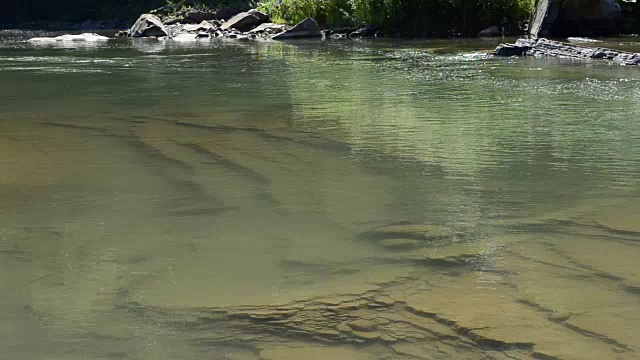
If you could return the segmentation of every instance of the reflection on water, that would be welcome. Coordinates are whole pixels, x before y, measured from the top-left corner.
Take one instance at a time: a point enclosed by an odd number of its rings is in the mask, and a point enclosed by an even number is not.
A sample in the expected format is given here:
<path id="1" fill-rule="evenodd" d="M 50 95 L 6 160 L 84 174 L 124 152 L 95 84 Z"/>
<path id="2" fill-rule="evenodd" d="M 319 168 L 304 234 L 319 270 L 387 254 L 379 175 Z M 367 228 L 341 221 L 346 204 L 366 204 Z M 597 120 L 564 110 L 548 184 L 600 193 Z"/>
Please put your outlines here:
<path id="1" fill-rule="evenodd" d="M 489 358 L 634 359 L 640 350 L 638 299 L 640 280 L 636 259 L 640 251 L 640 128 L 640 76 L 637 69 L 609 65 L 535 59 L 494 59 L 483 55 L 494 43 L 467 41 L 244 43 L 219 41 L 182 45 L 169 42 L 112 40 L 98 48 L 36 49 L 12 36 L 0 41 L 0 289 L 0 346 L 2 359 L 485 359 Z"/>

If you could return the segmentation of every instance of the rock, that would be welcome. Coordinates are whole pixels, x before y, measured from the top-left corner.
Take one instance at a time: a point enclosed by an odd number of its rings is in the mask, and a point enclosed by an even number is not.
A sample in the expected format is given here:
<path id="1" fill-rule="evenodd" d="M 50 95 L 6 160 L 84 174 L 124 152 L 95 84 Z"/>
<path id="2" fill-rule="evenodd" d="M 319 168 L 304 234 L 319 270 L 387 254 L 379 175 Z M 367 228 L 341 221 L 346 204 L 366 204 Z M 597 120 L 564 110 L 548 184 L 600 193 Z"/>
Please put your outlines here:
<path id="1" fill-rule="evenodd" d="M 107 37 L 92 33 L 84 33 L 78 35 L 68 34 L 55 37 L 46 37 L 32 38 L 27 41 L 34 44 L 42 44 L 64 42 L 97 42 L 106 41 L 110 39 Z"/>
<path id="2" fill-rule="evenodd" d="M 202 21 L 201 23 L 197 24 L 188 24 L 183 26 L 183 30 L 189 32 L 213 32 L 218 28 L 211 23 L 207 21 Z"/>
<path id="3" fill-rule="evenodd" d="M 172 41 L 179 42 L 192 42 L 197 40 L 196 34 L 188 33 L 181 33 L 176 36 L 171 38 Z"/>
<path id="4" fill-rule="evenodd" d="M 493 53 L 498 56 L 524 56 L 547 57 L 556 57 L 576 59 L 607 59 L 623 65 L 640 65 L 640 54 L 604 48 L 591 48 L 569 43 L 565 43 L 542 38 L 538 39 L 518 39 L 515 44 L 500 44 Z"/>
<path id="5" fill-rule="evenodd" d="M 157 16 L 150 14 L 142 14 L 138 19 L 129 31 L 129 37 L 155 37 L 168 36 L 168 32 L 164 24 L 160 20 Z"/>
<path id="6" fill-rule="evenodd" d="M 254 27 L 260 25 L 262 22 L 259 17 L 255 15 L 248 12 L 245 12 L 238 14 L 221 25 L 220 30 L 236 29 L 242 31 L 248 31 Z"/>
<path id="7" fill-rule="evenodd" d="M 411 250 L 416 248 L 420 246 L 421 242 L 419 240 L 411 239 L 404 239 L 387 239 L 380 241 L 380 245 L 386 249 L 395 250 Z"/>
<path id="8" fill-rule="evenodd" d="M 177 11 L 169 7 L 163 7 L 150 12 L 152 14 L 158 16 L 165 25 L 170 25 L 178 23 L 187 24 L 197 24 L 203 21 L 228 20 L 245 9 L 233 8 L 203 9 L 201 8 L 187 8 Z"/>
<path id="9" fill-rule="evenodd" d="M 287 28 L 283 25 L 282 25 L 271 23 L 263 23 L 261 24 L 255 28 L 249 31 L 249 33 L 253 33 L 257 34 L 261 33 L 270 34 L 274 34 L 282 32 Z"/>
<path id="10" fill-rule="evenodd" d="M 578 37 L 571 37 L 567 38 L 568 41 L 574 43 L 596 43 L 603 42 L 600 40 L 592 39 L 588 38 Z"/>
<path id="11" fill-rule="evenodd" d="M 498 37 L 502 35 L 502 33 L 499 27 L 497 26 L 491 26 L 487 28 L 478 33 L 478 37 Z"/>
<path id="12" fill-rule="evenodd" d="M 615 32 L 617 23 L 621 16 L 621 9 L 615 0 L 596 0 L 574 1 L 550 0 L 539 0 L 536 6 L 531 23 L 530 34 L 533 38 L 542 37 L 558 37 L 572 35 L 587 35 L 591 36 L 600 35 L 607 35 Z"/>
<path id="13" fill-rule="evenodd" d="M 380 340 L 384 341 L 385 342 L 396 342 L 397 340 L 396 338 L 392 336 L 387 334 L 382 334 L 384 335 L 380 336 Z"/>
<path id="14" fill-rule="evenodd" d="M 347 34 L 341 33 L 333 33 L 335 34 L 330 34 L 329 37 L 330 39 L 335 40 L 346 39 L 348 38 Z M 326 35 L 325 37 L 327 37 Z"/>
<path id="15" fill-rule="evenodd" d="M 452 235 L 450 230 L 442 226 L 427 224 L 393 224 L 379 227 L 371 230 L 364 234 L 364 237 L 378 239 L 387 239 L 400 238 L 420 240 L 436 240 L 450 238 Z"/>
<path id="16" fill-rule="evenodd" d="M 373 340 L 381 338 L 381 334 L 377 332 L 369 332 L 357 331 L 353 331 L 351 334 L 356 337 L 361 339 L 368 340 Z"/>
<path id="17" fill-rule="evenodd" d="M 316 21 L 311 18 L 306 18 L 306 19 L 297 24 L 292 28 L 284 32 L 272 37 L 272 39 L 277 40 L 292 39 L 297 38 L 318 38 L 322 36 L 321 29 Z"/>
<path id="18" fill-rule="evenodd" d="M 340 332 L 349 333 L 353 330 L 348 326 L 344 324 L 341 323 L 336 325 L 336 330 Z"/>
<path id="19" fill-rule="evenodd" d="M 564 311 L 559 311 L 552 313 L 549 317 L 550 320 L 555 321 L 564 321 L 568 319 L 572 315 L 568 312 Z"/>
<path id="20" fill-rule="evenodd" d="M 128 31 L 130 30 L 120 30 L 122 31 L 118 31 L 115 35 L 115 37 L 128 37 L 130 32 Z"/>
<path id="21" fill-rule="evenodd" d="M 377 32 L 377 28 L 375 26 L 371 25 L 367 25 L 349 33 L 348 37 L 352 38 L 365 37 L 375 36 Z"/>
<path id="22" fill-rule="evenodd" d="M 514 44 L 500 44 L 494 52 L 494 55 L 504 57 L 520 56 L 524 56 L 531 48 L 530 44 L 521 42 L 520 39 Z"/>
<path id="23" fill-rule="evenodd" d="M 323 31 L 323 35 L 325 38 L 338 39 L 343 39 L 348 37 L 351 33 L 355 32 L 359 28 L 351 27 L 339 27 L 341 28 L 337 28 Z"/>
<path id="24" fill-rule="evenodd" d="M 247 12 L 247 13 L 255 16 L 262 22 L 268 22 L 269 20 L 269 16 L 266 14 L 256 9 L 252 9 Z"/>
<path id="25" fill-rule="evenodd" d="M 358 331 L 362 331 L 366 332 L 375 330 L 377 326 L 377 324 L 371 321 L 363 319 L 359 319 L 351 322 L 347 324 L 347 326 L 354 330 Z"/>

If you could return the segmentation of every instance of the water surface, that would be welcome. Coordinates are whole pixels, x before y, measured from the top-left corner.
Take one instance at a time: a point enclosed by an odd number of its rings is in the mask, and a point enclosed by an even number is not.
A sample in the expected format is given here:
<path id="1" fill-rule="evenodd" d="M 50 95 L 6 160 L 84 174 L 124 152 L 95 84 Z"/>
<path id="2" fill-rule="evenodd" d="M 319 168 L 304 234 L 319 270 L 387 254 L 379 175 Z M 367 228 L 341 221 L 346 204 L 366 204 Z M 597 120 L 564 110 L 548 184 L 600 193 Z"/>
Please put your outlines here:
<path id="1" fill-rule="evenodd" d="M 487 55 L 497 41 L 449 40 L 278 43 L 274 42 L 114 40 L 101 44 L 32 46 L 23 39 L 50 34 L 5 32 L 0 37 L 0 333 L 0 359 L 485 359 L 489 358 L 632 359 L 640 357 L 640 269 L 637 264 L 640 246 L 640 70 L 601 62 L 583 62 L 554 59 L 497 59 Z M 640 51 L 635 38 L 608 39 L 603 45 Z"/>

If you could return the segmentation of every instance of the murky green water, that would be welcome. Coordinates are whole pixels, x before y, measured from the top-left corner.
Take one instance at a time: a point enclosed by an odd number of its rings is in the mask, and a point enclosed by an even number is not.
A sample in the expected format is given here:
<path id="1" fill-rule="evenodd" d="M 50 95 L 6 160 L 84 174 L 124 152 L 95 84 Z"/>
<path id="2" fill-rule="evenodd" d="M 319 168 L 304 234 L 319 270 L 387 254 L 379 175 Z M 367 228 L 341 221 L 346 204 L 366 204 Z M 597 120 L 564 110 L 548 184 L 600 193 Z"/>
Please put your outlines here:
<path id="1" fill-rule="evenodd" d="M 35 35 L 4 32 L 0 42 L 0 359 L 497 359 L 637 359 L 640 352 L 640 70 L 603 63 L 537 59 L 494 59 L 485 54 L 497 44 L 483 40 L 265 43 L 215 42 L 182 43 L 116 40 L 93 46 L 34 47 L 19 40 Z M 604 44 L 640 51 L 640 43 L 630 38 L 612 40 Z"/>

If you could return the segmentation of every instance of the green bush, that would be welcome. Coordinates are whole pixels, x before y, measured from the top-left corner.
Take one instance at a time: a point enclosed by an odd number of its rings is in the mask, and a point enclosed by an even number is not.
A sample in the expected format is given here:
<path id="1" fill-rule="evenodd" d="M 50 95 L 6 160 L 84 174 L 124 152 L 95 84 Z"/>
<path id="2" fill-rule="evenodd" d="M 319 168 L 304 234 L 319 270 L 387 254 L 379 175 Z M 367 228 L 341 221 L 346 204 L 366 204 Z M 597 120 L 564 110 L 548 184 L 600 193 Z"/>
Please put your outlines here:
<path id="1" fill-rule="evenodd" d="M 414 34 L 436 34 L 441 35 L 451 32 L 457 32 L 465 34 L 474 34 L 488 26 L 497 25 L 516 31 L 520 23 L 528 19 L 533 7 L 533 0 L 259 0 L 255 5 L 275 19 L 283 22 L 294 23 L 310 16 L 323 25 L 330 26 L 372 24 L 388 29 Z"/>
<path id="2" fill-rule="evenodd" d="M 351 4 L 351 0 L 263 0 L 255 4 L 258 9 L 270 15 L 271 18 L 278 22 L 292 23 L 296 23 L 308 17 L 312 17 L 319 22 L 326 25 L 339 25 L 351 22 L 350 16 Z"/>

